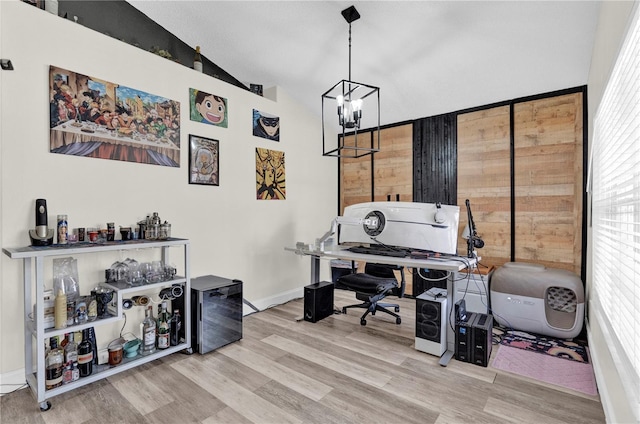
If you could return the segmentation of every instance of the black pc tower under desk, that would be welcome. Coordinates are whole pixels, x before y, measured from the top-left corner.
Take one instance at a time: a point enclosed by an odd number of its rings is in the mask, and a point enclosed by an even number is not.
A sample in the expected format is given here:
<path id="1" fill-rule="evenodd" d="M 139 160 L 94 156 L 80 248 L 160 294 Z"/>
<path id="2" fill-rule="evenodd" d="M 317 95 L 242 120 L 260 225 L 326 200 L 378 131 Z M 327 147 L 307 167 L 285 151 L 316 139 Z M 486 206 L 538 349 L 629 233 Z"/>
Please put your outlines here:
<path id="1" fill-rule="evenodd" d="M 242 324 L 243 310 L 242 281 L 229 279 L 212 275 L 207 275 L 191 279 L 191 345 L 193 350 L 201 354 L 209 352 L 241 339 L 243 332 Z"/>

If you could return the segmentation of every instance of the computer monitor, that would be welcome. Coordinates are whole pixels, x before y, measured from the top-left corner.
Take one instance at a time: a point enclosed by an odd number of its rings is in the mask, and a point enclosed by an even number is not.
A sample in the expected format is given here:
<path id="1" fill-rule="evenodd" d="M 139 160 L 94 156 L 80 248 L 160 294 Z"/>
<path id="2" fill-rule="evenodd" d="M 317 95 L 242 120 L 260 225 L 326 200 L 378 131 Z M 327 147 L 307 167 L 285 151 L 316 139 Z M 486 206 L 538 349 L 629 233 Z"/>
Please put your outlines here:
<path id="1" fill-rule="evenodd" d="M 458 206 L 430 203 L 408 202 L 366 202 L 345 207 L 342 222 L 338 220 L 340 227 L 338 240 L 340 244 L 347 243 L 355 243 L 382 244 L 390 246 L 420 250 L 431 251 L 446 254 L 456 254 L 457 250 L 459 215 L 460 211 Z"/>

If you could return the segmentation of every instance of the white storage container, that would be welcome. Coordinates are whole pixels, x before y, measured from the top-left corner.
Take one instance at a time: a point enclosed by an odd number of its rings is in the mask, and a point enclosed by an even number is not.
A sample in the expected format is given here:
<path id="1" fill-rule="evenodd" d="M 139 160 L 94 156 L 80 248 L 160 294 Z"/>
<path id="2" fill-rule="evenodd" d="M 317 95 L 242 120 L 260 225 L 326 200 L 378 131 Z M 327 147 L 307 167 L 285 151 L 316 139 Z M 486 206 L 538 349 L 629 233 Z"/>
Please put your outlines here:
<path id="1" fill-rule="evenodd" d="M 537 264 L 510 262 L 497 269 L 493 274 L 490 287 L 491 305 L 493 316 L 498 323 L 509 328 L 560 338 L 569 339 L 576 337 L 581 332 L 584 316 L 584 288 L 581 279 L 571 271 L 550 268 Z"/>

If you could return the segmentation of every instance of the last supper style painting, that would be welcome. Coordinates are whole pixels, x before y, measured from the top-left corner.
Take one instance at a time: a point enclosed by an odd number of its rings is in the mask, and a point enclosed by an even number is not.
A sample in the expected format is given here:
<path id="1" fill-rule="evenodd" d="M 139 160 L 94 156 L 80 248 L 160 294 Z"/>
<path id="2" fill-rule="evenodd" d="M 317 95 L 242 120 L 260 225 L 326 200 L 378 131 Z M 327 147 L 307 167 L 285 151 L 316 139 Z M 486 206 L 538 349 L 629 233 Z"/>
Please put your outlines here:
<path id="1" fill-rule="evenodd" d="M 49 79 L 50 125 L 50 151 L 54 153 L 174 167 L 180 167 L 180 102 L 97 78 L 50 65 Z"/>

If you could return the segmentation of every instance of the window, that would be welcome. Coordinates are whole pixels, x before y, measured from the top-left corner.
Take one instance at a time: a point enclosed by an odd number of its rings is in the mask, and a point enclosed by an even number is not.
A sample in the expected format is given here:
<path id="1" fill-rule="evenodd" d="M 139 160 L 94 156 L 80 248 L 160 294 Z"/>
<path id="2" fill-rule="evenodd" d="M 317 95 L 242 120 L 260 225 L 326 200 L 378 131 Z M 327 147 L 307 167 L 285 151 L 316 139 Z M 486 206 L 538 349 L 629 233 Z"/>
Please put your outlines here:
<path id="1" fill-rule="evenodd" d="M 611 74 L 595 117 L 592 158 L 593 187 L 592 192 L 593 248 L 593 287 L 591 298 L 602 317 L 611 339 L 609 343 L 626 390 L 632 403 L 637 405 L 640 398 L 640 287 L 640 33 L 639 8 L 636 8 L 625 40 Z"/>

